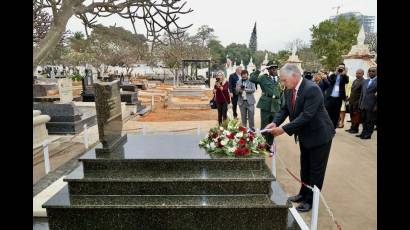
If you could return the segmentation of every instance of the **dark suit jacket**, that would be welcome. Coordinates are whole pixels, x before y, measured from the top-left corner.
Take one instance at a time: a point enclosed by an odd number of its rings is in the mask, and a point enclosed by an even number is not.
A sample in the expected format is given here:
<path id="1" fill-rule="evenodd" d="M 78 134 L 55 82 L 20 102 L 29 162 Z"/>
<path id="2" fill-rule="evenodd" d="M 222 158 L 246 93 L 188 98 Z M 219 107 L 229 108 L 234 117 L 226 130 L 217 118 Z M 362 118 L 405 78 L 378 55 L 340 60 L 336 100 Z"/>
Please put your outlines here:
<path id="1" fill-rule="evenodd" d="M 349 77 L 346 75 L 341 75 L 341 78 L 339 84 L 339 97 L 343 100 L 347 99 L 346 98 L 345 85 L 348 84 L 349 80 Z M 336 74 L 333 74 L 328 77 L 328 81 L 330 84 L 330 85 L 327 89 L 326 93 L 325 94 L 325 99 L 331 96 L 334 86 L 336 82 L 337 76 Z"/>
<path id="2" fill-rule="evenodd" d="M 332 139 L 335 134 L 334 126 L 325 108 L 324 103 L 323 96 L 320 88 L 313 82 L 302 78 L 302 82 L 299 88 L 296 99 L 295 110 L 292 110 L 291 101 L 291 90 L 286 90 L 284 94 L 285 99 L 285 103 L 272 121 L 278 126 L 283 123 L 289 115 L 290 122 L 282 127 L 287 134 L 298 136 L 300 143 L 306 148 L 310 148 L 322 145 L 327 143 Z"/>
<path id="3" fill-rule="evenodd" d="M 234 96 L 238 95 L 238 91 L 237 93 L 236 88 L 237 83 L 240 78 L 236 73 L 232 73 L 229 77 L 229 91 L 234 94 Z"/>
<path id="4" fill-rule="evenodd" d="M 359 107 L 359 101 L 362 90 L 363 81 L 364 83 L 365 79 L 362 77 L 355 79 L 352 84 L 351 91 L 349 98 L 349 103 L 353 110 L 357 110 Z"/>
<path id="5" fill-rule="evenodd" d="M 361 95 L 359 101 L 359 108 L 363 110 L 373 110 L 376 106 L 377 108 L 377 96 L 375 96 L 375 94 L 377 91 L 377 77 L 373 82 L 368 89 L 367 87 L 369 83 L 370 79 L 366 79 L 363 84 L 362 86 L 362 90 Z"/>

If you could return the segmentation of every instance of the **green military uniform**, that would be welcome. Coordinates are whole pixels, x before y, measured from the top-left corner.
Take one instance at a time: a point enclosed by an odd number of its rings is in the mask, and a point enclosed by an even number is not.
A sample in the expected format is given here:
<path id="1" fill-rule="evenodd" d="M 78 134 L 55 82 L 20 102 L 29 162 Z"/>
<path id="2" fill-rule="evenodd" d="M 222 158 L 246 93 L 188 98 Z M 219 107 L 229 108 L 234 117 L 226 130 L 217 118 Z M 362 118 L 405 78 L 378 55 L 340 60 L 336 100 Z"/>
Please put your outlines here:
<path id="1" fill-rule="evenodd" d="M 259 76 L 261 70 L 257 70 L 250 74 L 250 81 L 256 84 L 259 84 L 262 91 L 262 94 L 258 102 L 256 107 L 261 109 L 261 129 L 262 129 L 272 122 L 274 117 L 275 113 L 279 111 L 281 107 L 282 101 L 281 97 L 282 93 L 282 90 L 279 78 L 278 76 L 274 77 L 273 78 L 267 74 L 263 74 Z M 273 140 L 273 136 L 270 134 L 266 134 L 265 138 L 268 144 L 272 144 Z"/>

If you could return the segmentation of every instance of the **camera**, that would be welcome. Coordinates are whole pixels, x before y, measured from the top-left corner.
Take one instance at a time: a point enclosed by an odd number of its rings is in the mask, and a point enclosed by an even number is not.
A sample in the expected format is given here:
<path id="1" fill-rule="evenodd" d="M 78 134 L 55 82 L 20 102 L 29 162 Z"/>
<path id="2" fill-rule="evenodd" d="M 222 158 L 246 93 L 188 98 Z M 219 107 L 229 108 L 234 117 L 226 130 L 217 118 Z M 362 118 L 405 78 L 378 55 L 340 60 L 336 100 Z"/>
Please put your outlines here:
<path id="1" fill-rule="evenodd" d="M 243 85 L 242 84 L 241 89 L 245 89 L 245 86 Z"/>
<path id="2" fill-rule="evenodd" d="M 344 70 L 341 68 L 339 68 L 338 71 L 340 73 L 342 73 Z"/>

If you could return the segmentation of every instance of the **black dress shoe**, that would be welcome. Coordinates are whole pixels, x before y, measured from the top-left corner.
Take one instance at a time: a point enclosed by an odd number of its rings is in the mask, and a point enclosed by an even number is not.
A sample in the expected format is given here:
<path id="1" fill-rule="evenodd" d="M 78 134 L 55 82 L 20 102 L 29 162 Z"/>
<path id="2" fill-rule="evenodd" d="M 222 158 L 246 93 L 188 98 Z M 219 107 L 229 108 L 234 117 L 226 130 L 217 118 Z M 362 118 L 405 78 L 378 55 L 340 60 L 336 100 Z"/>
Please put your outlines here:
<path id="1" fill-rule="evenodd" d="M 312 205 L 308 203 L 304 202 L 306 203 L 303 203 L 296 207 L 296 210 L 300 212 L 307 212 L 311 210 L 312 209 Z"/>
<path id="2" fill-rule="evenodd" d="M 288 198 L 289 201 L 298 203 L 303 201 L 303 196 L 301 195 L 294 195 L 296 196 L 292 196 Z"/>
<path id="3" fill-rule="evenodd" d="M 364 139 L 371 139 L 371 136 L 362 136 L 359 138 Z"/>
<path id="4" fill-rule="evenodd" d="M 358 137 L 362 137 L 363 135 L 364 134 L 361 134 L 357 135 L 354 136 Z"/>
<path id="5" fill-rule="evenodd" d="M 352 130 L 348 131 L 349 133 L 353 134 L 358 133 L 358 130 Z"/>
<path id="6" fill-rule="evenodd" d="M 344 130 L 347 132 L 348 132 L 352 131 L 351 127 L 350 129 Z"/>

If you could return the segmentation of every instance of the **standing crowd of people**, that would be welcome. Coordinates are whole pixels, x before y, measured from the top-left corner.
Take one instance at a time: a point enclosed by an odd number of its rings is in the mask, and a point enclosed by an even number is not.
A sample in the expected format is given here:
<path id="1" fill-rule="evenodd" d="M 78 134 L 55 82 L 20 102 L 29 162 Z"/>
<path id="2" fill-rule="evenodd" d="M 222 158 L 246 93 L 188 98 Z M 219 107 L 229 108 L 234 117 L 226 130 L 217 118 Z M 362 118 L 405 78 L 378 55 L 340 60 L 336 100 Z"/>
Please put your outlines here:
<path id="1" fill-rule="evenodd" d="M 259 84 L 262 94 L 256 105 L 260 110 L 261 118 L 260 128 L 271 131 L 263 133 L 267 143 L 267 150 L 271 149 L 275 137 L 286 133 L 294 136 L 295 142 L 299 144 L 301 154 L 300 159 L 301 167 L 300 176 L 302 181 L 311 186 L 315 185 L 321 190 L 323 185 L 326 168 L 333 138 L 336 133 L 335 128 L 344 128 L 344 119 L 346 112 L 350 112 L 351 122 L 351 128 L 345 131 L 353 134 L 359 132 L 359 124 L 364 125 L 361 134 L 355 135 L 363 139 L 370 139 L 376 124 L 377 112 L 377 67 L 368 68 L 368 79 L 364 79 L 364 70 L 359 68 L 356 72 L 356 78 L 350 85 L 346 66 L 342 63 L 337 67 L 335 72 L 330 74 L 323 70 L 313 74 L 309 72 L 301 73 L 297 65 L 293 64 L 287 64 L 280 69 L 280 75 L 277 74 L 278 66 L 270 62 L 267 67 L 268 73 L 261 74 L 264 69 L 254 71 L 250 74 L 239 66 L 226 82 L 223 72 L 217 74 L 214 90 L 218 111 L 218 121 L 220 125 L 227 118 L 228 106 L 231 101 L 234 120 L 238 118 L 237 105 L 241 114 L 242 125 L 254 130 L 254 115 L 256 102 L 254 94 Z M 298 194 L 290 197 L 288 201 L 302 203 L 295 208 L 302 213 L 312 209 L 313 192 L 302 185 Z M 289 123 L 282 125 L 288 117 Z"/>

